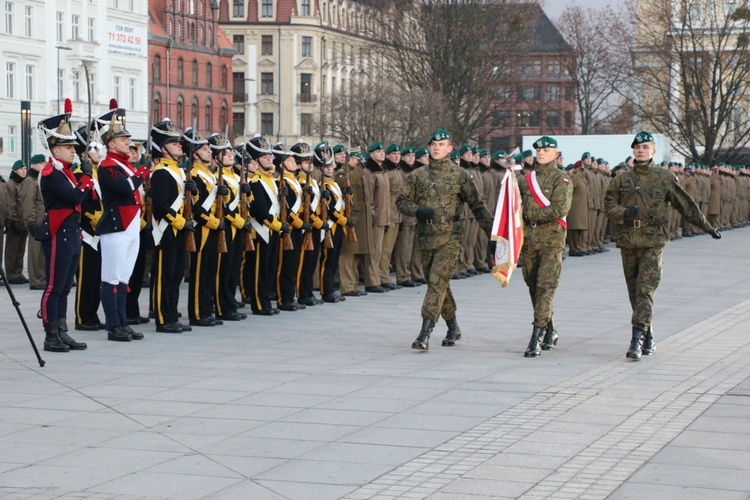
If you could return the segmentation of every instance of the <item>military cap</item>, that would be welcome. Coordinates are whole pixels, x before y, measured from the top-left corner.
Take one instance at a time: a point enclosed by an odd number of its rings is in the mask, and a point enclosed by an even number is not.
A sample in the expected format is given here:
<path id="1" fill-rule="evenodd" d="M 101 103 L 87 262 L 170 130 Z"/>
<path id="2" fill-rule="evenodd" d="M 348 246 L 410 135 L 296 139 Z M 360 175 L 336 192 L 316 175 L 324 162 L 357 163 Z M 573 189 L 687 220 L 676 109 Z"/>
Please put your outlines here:
<path id="1" fill-rule="evenodd" d="M 432 133 L 428 141 L 428 144 L 434 141 L 440 141 L 450 139 L 450 135 L 448 131 L 442 128 L 439 128 Z"/>
<path id="2" fill-rule="evenodd" d="M 13 171 L 17 170 L 21 168 L 26 168 L 26 166 L 24 163 L 22 159 L 20 159 L 13 163 L 11 170 Z"/>
<path id="3" fill-rule="evenodd" d="M 573 164 L 569 164 L 563 169 L 566 171 L 572 170 L 573 168 Z"/>
<path id="4" fill-rule="evenodd" d="M 604 164 L 605 162 L 606 161 L 602 158 L 599 158 L 595 161 L 600 164 Z"/>
<path id="5" fill-rule="evenodd" d="M 327 140 L 316 145 L 313 149 L 313 165 L 320 167 L 331 165 L 333 162 L 333 152 Z"/>
<path id="6" fill-rule="evenodd" d="M 276 167 L 280 167 L 284 160 L 288 157 L 293 155 L 292 151 L 287 151 L 284 146 L 283 142 L 278 142 L 272 146 L 271 150 L 274 158 L 273 162 Z"/>
<path id="7" fill-rule="evenodd" d="M 523 160 L 523 156 L 522 154 L 518 154 L 514 156 L 514 161 L 516 164 L 520 164 Z"/>
<path id="8" fill-rule="evenodd" d="M 506 152 L 503 150 L 498 150 L 492 155 L 491 160 L 492 161 L 494 162 L 495 161 L 506 156 Z"/>
<path id="9" fill-rule="evenodd" d="M 635 147 L 637 143 L 638 144 L 649 142 L 654 142 L 654 137 L 650 132 L 646 131 L 640 131 L 635 137 L 631 144 L 631 148 Z"/>
<path id="10" fill-rule="evenodd" d="M 612 174 L 613 173 L 617 173 L 616 172 L 623 168 L 625 168 L 624 164 L 619 164 L 617 165 L 611 169 Z"/>
<path id="11" fill-rule="evenodd" d="M 625 160 L 625 164 L 626 163 L 634 158 L 632 156 L 628 156 Z"/>
<path id="12" fill-rule="evenodd" d="M 668 166 L 668 163 L 665 161 L 663 161 L 659 164 L 661 168 L 666 167 Z"/>
<path id="13" fill-rule="evenodd" d="M 150 132 L 151 141 L 156 150 L 159 151 L 167 144 L 173 142 L 179 142 L 181 134 L 176 126 L 169 118 L 165 118 L 165 119 L 153 125 Z"/>
<path id="14" fill-rule="evenodd" d="M 72 104 L 71 99 L 65 99 L 64 113 L 44 120 L 38 123 L 38 127 L 47 143 L 50 149 L 57 146 L 72 145 L 76 145 L 76 138 L 72 130 L 70 123 L 70 117 L 72 113 Z"/>
<path id="15" fill-rule="evenodd" d="M 377 141 L 373 143 L 367 148 L 367 153 L 371 153 L 375 151 L 380 149 L 384 149 L 384 145 L 381 141 Z"/>
<path id="16" fill-rule="evenodd" d="M 591 153 L 589 152 L 584 152 L 581 157 L 581 161 L 582 161 L 588 158 L 591 158 Z"/>
<path id="17" fill-rule="evenodd" d="M 364 153 L 360 150 L 352 150 L 354 151 L 350 151 L 349 155 L 354 158 L 358 159 L 359 160 L 363 160 L 364 158 Z"/>
<path id="18" fill-rule="evenodd" d="M 521 153 L 522 159 L 522 160 L 527 157 L 533 156 L 533 151 L 531 150 L 525 150 Z"/>
<path id="19" fill-rule="evenodd" d="M 204 145 L 208 144 L 208 141 L 196 130 L 192 128 L 188 128 L 182 136 L 180 140 L 184 151 L 188 153 L 191 151 L 195 152 L 199 149 Z"/>
<path id="20" fill-rule="evenodd" d="M 407 146 L 401 150 L 401 154 L 402 156 L 404 155 L 411 154 L 416 152 L 416 148 L 413 146 Z"/>
<path id="21" fill-rule="evenodd" d="M 261 136 L 260 134 L 256 134 L 255 136 L 248 141 L 245 146 L 246 150 L 250 155 L 252 159 L 259 159 L 259 158 L 273 153 L 270 144 L 265 137 Z"/>
<path id="22" fill-rule="evenodd" d="M 451 160 L 455 162 L 455 160 L 459 158 L 459 156 L 460 156 L 458 152 L 454 150 L 449 155 Z"/>
<path id="23" fill-rule="evenodd" d="M 298 163 L 305 160 L 309 160 L 313 156 L 313 152 L 308 144 L 301 140 L 297 140 L 299 141 L 290 148 L 290 149 L 293 154 L 295 159 Z"/>
<path id="24" fill-rule="evenodd" d="M 417 150 L 416 149 L 415 156 L 417 158 L 419 158 L 429 154 L 428 150 L 425 148 L 421 148 Z"/>
<path id="25" fill-rule="evenodd" d="M 544 136 L 535 141 L 533 145 L 534 149 L 549 148 L 557 148 L 558 144 L 555 139 L 548 136 Z"/>
<path id="26" fill-rule="evenodd" d="M 481 157 L 490 156 L 490 152 L 488 149 L 484 148 L 479 150 L 479 156 Z"/>
<path id="27" fill-rule="evenodd" d="M 208 143 L 211 149 L 212 153 L 216 155 L 220 154 L 224 150 L 232 148 L 231 144 L 227 138 L 223 134 L 215 133 L 208 138 Z"/>
<path id="28" fill-rule="evenodd" d="M 42 154 L 35 154 L 37 155 L 33 155 L 30 159 L 30 164 L 44 163 L 46 161 L 46 157 Z"/>
<path id="29" fill-rule="evenodd" d="M 479 148 L 476 146 L 472 146 L 471 149 L 472 154 L 477 154 L 479 152 Z"/>
<path id="30" fill-rule="evenodd" d="M 101 136 L 102 143 L 106 145 L 108 142 L 117 137 L 131 137 L 131 135 L 125 128 L 124 117 L 125 109 L 118 109 L 116 114 L 113 113 L 110 123 L 102 129 Z"/>
<path id="31" fill-rule="evenodd" d="M 342 144 L 338 144 L 332 147 L 333 154 L 342 153 L 340 152 L 345 152 L 345 146 Z"/>
<path id="32" fill-rule="evenodd" d="M 384 153 L 389 154 L 393 152 L 397 152 L 401 151 L 399 145 L 395 143 L 390 143 L 386 148 Z"/>
<path id="33" fill-rule="evenodd" d="M 459 156 L 463 156 L 465 153 L 470 152 L 471 152 L 472 148 L 470 145 L 466 144 L 460 148 L 459 153 L 458 151 Z"/>

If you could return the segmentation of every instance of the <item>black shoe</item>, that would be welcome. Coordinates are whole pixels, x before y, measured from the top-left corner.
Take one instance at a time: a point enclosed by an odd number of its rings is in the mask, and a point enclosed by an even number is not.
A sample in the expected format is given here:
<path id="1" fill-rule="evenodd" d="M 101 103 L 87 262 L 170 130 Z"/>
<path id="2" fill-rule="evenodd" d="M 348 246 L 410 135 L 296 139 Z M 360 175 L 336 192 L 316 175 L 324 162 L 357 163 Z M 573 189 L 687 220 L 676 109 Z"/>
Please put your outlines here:
<path id="1" fill-rule="evenodd" d="M 302 305 L 303 306 L 309 306 L 313 307 L 317 305 L 319 305 L 319 303 L 315 297 L 304 297 L 299 299 L 298 300 L 298 304 Z"/>
<path id="2" fill-rule="evenodd" d="M 183 332 L 190 332 L 192 331 L 192 327 L 188 325 L 182 324 L 181 322 L 177 321 L 176 324 L 182 328 Z M 178 316 L 179 318 L 179 313 Z"/>
<path id="3" fill-rule="evenodd" d="M 70 347 L 64 343 L 63 343 L 58 334 L 57 322 L 52 322 L 44 323 L 45 338 L 43 346 L 44 351 L 53 352 L 70 352 Z"/>
<path id="4" fill-rule="evenodd" d="M 557 344 L 558 340 L 558 335 L 555 328 L 553 320 L 550 320 L 547 325 L 545 329 L 544 337 L 541 346 L 542 350 L 550 350 Z"/>
<path id="5" fill-rule="evenodd" d="M 164 333 L 182 333 L 183 329 L 181 325 L 177 323 L 171 323 L 162 325 L 156 324 L 156 331 Z"/>
<path id="6" fill-rule="evenodd" d="M 632 329 L 632 337 L 630 346 L 625 356 L 630 359 L 637 360 L 641 358 L 643 342 L 645 334 L 645 332 L 637 327 L 634 326 Z"/>
<path id="7" fill-rule="evenodd" d="M 643 341 L 642 350 L 642 355 L 647 356 L 652 355 L 655 350 L 655 343 L 653 335 L 652 327 L 650 326 L 646 329 Z"/>
<path id="8" fill-rule="evenodd" d="M 70 350 L 83 350 L 87 349 L 87 344 L 84 342 L 79 342 L 74 339 L 68 335 L 66 326 L 63 330 L 58 323 L 58 336 L 62 342 L 70 348 Z"/>
<path id="9" fill-rule="evenodd" d="M 463 274 L 459 273 L 455 273 L 452 277 L 451 279 L 454 280 L 464 279 L 465 277 Z"/>
<path id="10" fill-rule="evenodd" d="M 369 293 L 385 293 L 387 290 L 381 286 L 377 285 L 377 286 L 366 287 L 365 290 Z"/>
<path id="11" fill-rule="evenodd" d="M 46 289 L 46 285 L 40 284 L 38 285 L 32 285 L 29 287 L 31 291 L 32 290 L 42 291 Z M 2 284 L 1 281 L 0 284 Z"/>
<path id="12" fill-rule="evenodd" d="M 534 326 L 531 338 L 527 349 L 524 354 L 524 357 L 531 358 L 541 356 L 541 344 L 545 329 L 540 327 Z"/>
<path id="13" fill-rule="evenodd" d="M 125 331 L 122 327 L 118 326 L 108 331 L 108 340 L 112 341 L 125 342 L 129 342 L 133 340 L 132 336 Z"/>
<path id="14" fill-rule="evenodd" d="M 609 249 L 602 247 L 599 249 L 599 253 L 605 253 L 610 251 Z"/>
<path id="15" fill-rule="evenodd" d="M 446 320 L 447 325 L 448 329 L 446 337 L 442 340 L 442 346 L 455 346 L 455 342 L 461 339 L 462 335 L 459 326 L 458 326 L 456 318 L 450 320 Z"/>
<path id="16" fill-rule="evenodd" d="M 136 332 L 129 326 L 128 325 L 121 327 L 123 330 L 131 336 L 133 340 L 140 340 L 144 338 L 144 337 L 143 333 L 137 332 Z"/>
<path id="17" fill-rule="evenodd" d="M 267 310 L 264 310 L 252 311 L 252 314 L 255 315 L 272 316 L 276 314 L 276 309 L 271 309 Z"/>
<path id="18" fill-rule="evenodd" d="M 140 324 L 140 319 L 138 318 L 127 318 L 126 322 L 127 322 L 128 325 L 136 325 Z"/>
<path id="19" fill-rule="evenodd" d="M 11 278 L 13 279 L 9 279 L 8 282 L 10 284 L 18 285 L 19 284 L 24 284 L 24 283 L 23 279 L 19 278 Z"/>
<path id="20" fill-rule="evenodd" d="M 226 321 L 240 321 L 244 319 L 246 319 L 247 315 L 237 313 L 237 312 L 232 311 L 218 317 L 220 319 Z"/>
<path id="21" fill-rule="evenodd" d="M 488 267 L 486 267 L 482 269 L 481 272 L 485 274 L 489 274 L 493 271 Z"/>
<path id="22" fill-rule="evenodd" d="M 418 286 L 417 283 L 410 279 L 408 279 L 397 284 L 400 285 L 398 286 L 410 288 Z"/>
<path id="23" fill-rule="evenodd" d="M 412 344 L 412 349 L 427 351 L 429 348 L 429 341 L 430 335 L 434 326 L 434 322 L 427 318 L 423 318 L 423 322 L 422 327 L 418 336 L 416 340 Z"/>
<path id="24" fill-rule="evenodd" d="M 244 301 L 236 301 L 235 299 L 234 304 L 234 308 L 237 309 L 244 308 L 246 305 Z"/>
<path id="25" fill-rule="evenodd" d="M 155 311 L 150 311 L 148 317 L 152 319 L 156 319 L 156 315 Z"/>
<path id="26" fill-rule="evenodd" d="M 139 316 L 139 323 L 141 324 L 145 324 L 150 323 L 150 321 L 149 317 L 147 317 Z"/>
<path id="27" fill-rule="evenodd" d="M 340 302 L 343 298 L 340 297 L 333 294 L 328 294 L 330 295 L 324 295 L 323 297 L 323 301 L 329 303 L 336 303 Z"/>
<path id="28" fill-rule="evenodd" d="M 367 294 L 367 292 L 363 292 L 358 290 L 353 290 L 351 291 L 343 294 L 343 296 L 348 297 L 358 297 L 363 296 Z"/>
<path id="29" fill-rule="evenodd" d="M 297 305 L 293 303 L 288 303 L 290 304 L 280 304 L 279 306 L 279 310 L 286 311 L 296 311 L 299 309 Z"/>
<path id="30" fill-rule="evenodd" d="M 99 324 L 76 324 L 75 326 L 75 330 L 82 331 L 98 331 L 101 329 L 100 328 Z"/>
<path id="31" fill-rule="evenodd" d="M 420 278 L 422 279 L 415 280 L 415 282 L 421 284 L 421 285 L 425 285 L 427 284 L 427 280 L 424 278 Z"/>
<path id="32" fill-rule="evenodd" d="M 208 327 L 212 327 L 216 326 L 216 322 L 213 317 L 208 317 L 206 318 L 198 319 L 189 321 L 189 326 Z"/>

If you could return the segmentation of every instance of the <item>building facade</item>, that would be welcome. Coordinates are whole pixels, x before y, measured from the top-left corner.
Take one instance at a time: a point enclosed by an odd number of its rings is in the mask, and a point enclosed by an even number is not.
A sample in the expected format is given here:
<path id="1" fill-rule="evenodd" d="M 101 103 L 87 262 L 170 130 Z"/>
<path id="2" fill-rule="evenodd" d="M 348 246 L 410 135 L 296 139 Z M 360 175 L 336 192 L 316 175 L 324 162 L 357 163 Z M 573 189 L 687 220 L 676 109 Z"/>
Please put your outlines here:
<path id="1" fill-rule="evenodd" d="M 62 102 L 67 97 L 73 101 L 73 123 L 84 123 L 88 117 L 88 95 L 84 65 L 88 68 L 91 89 L 92 117 L 105 112 L 112 97 L 116 98 L 120 106 L 126 108 L 128 128 L 136 139 L 146 137 L 148 104 L 146 91 L 148 74 L 147 25 L 147 0 L 2 0 L 3 17 L 0 23 L 0 66 L 3 77 L 0 83 L 0 136 L 3 140 L 3 153 L 0 157 L 0 172 L 6 173 L 14 162 L 21 157 L 21 101 L 30 101 L 32 131 L 31 154 L 45 152 L 36 130 L 36 122 L 62 111 Z"/>

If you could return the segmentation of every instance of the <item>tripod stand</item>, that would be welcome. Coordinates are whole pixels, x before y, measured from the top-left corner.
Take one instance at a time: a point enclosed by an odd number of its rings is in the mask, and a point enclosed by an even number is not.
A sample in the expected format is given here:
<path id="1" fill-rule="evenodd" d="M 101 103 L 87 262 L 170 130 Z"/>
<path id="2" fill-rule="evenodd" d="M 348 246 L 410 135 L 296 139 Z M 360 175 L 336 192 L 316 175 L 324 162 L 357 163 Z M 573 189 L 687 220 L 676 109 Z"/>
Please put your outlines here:
<path id="1" fill-rule="evenodd" d="M 0 276 L 7 290 L 23 326 L 38 360 L 40 367 L 44 367 L 45 361 L 42 359 L 25 320 L 20 308 L 20 304 L 17 300 L 8 282 L 4 269 L 0 265 Z"/>

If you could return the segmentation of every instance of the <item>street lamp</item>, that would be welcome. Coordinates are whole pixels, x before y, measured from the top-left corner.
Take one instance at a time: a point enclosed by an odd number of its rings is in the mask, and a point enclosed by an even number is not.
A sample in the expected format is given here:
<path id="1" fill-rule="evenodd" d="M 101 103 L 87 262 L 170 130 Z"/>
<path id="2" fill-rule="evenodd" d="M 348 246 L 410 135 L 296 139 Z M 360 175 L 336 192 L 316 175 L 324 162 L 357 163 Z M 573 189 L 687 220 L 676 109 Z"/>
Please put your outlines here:
<path id="1" fill-rule="evenodd" d="M 22 160 L 24 165 L 28 167 L 30 158 L 31 120 L 30 101 L 21 101 L 21 128 L 22 150 Z"/>
<path id="2" fill-rule="evenodd" d="M 55 47 L 57 50 L 57 72 L 56 76 L 57 82 L 57 113 L 59 116 L 60 112 L 61 91 L 60 78 L 60 50 L 65 50 L 69 51 L 73 50 L 72 48 L 60 45 L 58 45 Z"/>

